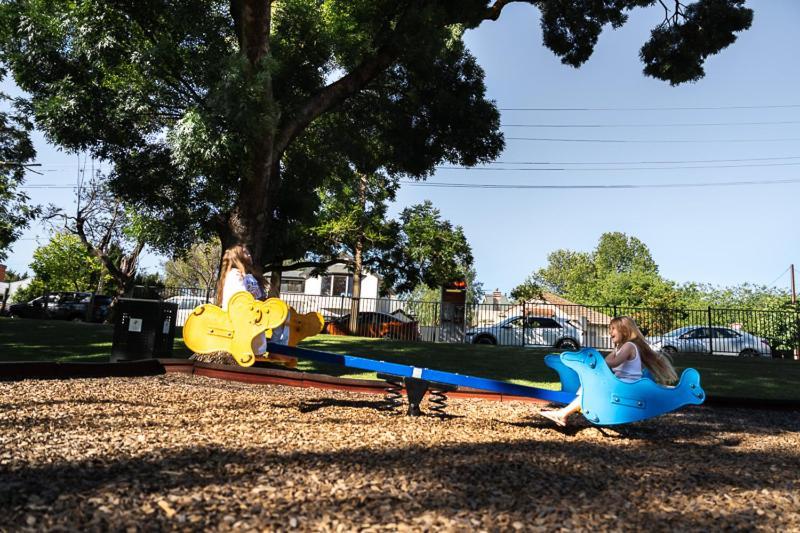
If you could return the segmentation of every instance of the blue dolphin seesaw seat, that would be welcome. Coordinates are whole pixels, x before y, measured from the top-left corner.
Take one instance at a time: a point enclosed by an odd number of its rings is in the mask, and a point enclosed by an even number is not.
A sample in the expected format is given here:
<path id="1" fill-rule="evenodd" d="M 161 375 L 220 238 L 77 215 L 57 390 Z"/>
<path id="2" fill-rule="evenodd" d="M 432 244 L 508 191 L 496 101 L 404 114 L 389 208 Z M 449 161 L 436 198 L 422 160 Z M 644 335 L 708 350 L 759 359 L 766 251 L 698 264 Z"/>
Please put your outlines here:
<path id="1" fill-rule="evenodd" d="M 700 385 L 700 375 L 695 369 L 689 368 L 682 373 L 678 384 L 674 388 L 660 385 L 645 375 L 641 380 L 631 383 L 622 382 L 613 373 L 598 350 L 591 348 L 585 348 L 575 352 L 565 352 L 560 355 L 551 354 L 545 357 L 545 363 L 559 374 L 563 392 L 576 392 L 582 385 L 581 413 L 592 423 L 598 425 L 611 425 L 628 423 L 642 420 L 660 415 L 690 404 L 702 404 L 706 396 Z"/>

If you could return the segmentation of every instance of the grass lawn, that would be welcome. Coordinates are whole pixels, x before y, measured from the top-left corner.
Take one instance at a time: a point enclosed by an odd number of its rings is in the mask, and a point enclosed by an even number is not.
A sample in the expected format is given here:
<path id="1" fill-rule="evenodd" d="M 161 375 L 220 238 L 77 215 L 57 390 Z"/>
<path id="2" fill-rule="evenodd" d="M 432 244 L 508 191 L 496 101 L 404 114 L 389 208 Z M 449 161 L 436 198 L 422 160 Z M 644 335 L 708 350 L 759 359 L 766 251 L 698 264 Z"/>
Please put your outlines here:
<path id="1" fill-rule="evenodd" d="M 558 389 L 557 375 L 543 364 L 543 357 L 549 350 L 478 345 L 415 343 L 348 337 L 321 335 L 306 340 L 301 346 L 307 348 L 370 358 L 507 381 L 519 384 Z M 111 326 L 70 322 L 0 318 L 0 361 L 105 361 L 110 356 L 113 330 Z M 742 397 L 761 399 L 800 400 L 800 361 L 757 359 L 701 355 L 677 355 L 674 362 L 679 371 L 688 367 L 696 368 L 701 373 L 701 383 L 709 396 Z M 300 361 L 298 369 L 345 377 L 374 378 L 375 374 L 336 366 Z M 190 353 L 179 338 L 175 341 L 173 357 L 188 357 Z"/>
<path id="2" fill-rule="evenodd" d="M 68 361 L 97 362 L 108 361 L 111 353 L 113 333 L 113 326 L 91 323 L 45 320 L 0 318 L 0 362 L 11 361 Z M 188 357 L 192 354 L 185 347 L 181 339 L 175 340 L 173 357 Z"/>

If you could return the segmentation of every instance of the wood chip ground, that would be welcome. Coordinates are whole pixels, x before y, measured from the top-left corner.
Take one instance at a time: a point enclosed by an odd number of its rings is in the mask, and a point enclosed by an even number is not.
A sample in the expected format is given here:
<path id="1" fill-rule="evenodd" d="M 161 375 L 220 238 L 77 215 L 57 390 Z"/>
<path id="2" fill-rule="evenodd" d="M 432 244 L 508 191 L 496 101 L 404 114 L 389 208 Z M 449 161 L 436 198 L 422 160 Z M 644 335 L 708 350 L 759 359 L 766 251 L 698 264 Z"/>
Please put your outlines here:
<path id="1" fill-rule="evenodd" d="M 220 531 L 446 531 L 579 530 L 716 531 L 733 530 L 800 531 L 800 412 L 694 408 L 618 429 L 599 429 L 581 421 L 563 431 L 538 415 L 539 405 L 450 399 L 447 420 L 428 416 L 417 418 L 377 410 L 381 397 L 326 390 L 244 384 L 184 375 L 154 377 L 0 383 L 0 531 L 109 531 L 209 530 Z"/>

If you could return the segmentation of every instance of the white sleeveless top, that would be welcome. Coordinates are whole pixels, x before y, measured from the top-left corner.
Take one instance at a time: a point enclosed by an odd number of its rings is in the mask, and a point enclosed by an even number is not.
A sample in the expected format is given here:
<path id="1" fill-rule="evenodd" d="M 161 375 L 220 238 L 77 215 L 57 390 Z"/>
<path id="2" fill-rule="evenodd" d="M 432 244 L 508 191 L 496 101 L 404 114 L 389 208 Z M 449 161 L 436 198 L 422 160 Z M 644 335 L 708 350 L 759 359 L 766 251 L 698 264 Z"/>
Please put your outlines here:
<path id="1" fill-rule="evenodd" d="M 633 345 L 635 352 L 635 358 L 626 361 L 612 369 L 616 377 L 622 381 L 628 383 L 634 382 L 642 379 L 642 363 L 638 348 L 635 343 L 628 342 Z"/>

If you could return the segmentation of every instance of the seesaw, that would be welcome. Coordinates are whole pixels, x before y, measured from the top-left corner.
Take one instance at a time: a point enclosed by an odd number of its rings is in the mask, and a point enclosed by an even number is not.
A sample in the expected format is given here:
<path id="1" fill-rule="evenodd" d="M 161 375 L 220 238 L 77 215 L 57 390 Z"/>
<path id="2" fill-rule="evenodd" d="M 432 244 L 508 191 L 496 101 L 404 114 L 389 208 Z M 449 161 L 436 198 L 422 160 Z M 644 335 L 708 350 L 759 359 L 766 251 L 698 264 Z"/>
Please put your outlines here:
<path id="1" fill-rule="evenodd" d="M 562 385 L 559 391 L 520 385 L 489 379 L 342 354 L 300 348 L 294 345 L 304 338 L 320 332 L 324 323 L 318 313 L 298 315 L 279 299 L 270 299 L 265 302 L 256 302 L 249 293 L 242 292 L 233 296 L 227 312 L 209 303 L 198 307 L 187 320 L 183 330 L 184 340 L 188 348 L 198 353 L 228 351 L 241 366 L 251 366 L 256 360 L 251 345 L 253 338 L 263 333 L 271 338 L 271 330 L 286 323 L 291 329 L 288 345 L 268 342 L 268 353 L 376 372 L 391 385 L 387 390 L 387 401 L 395 407 L 400 396 L 399 391 L 404 388 L 408 397 L 408 415 L 421 415 L 419 406 L 426 392 L 431 391 L 434 412 L 442 414 L 446 392 L 464 387 L 508 395 L 533 398 L 565 405 L 575 399 L 579 387 L 583 387 L 581 410 L 589 422 L 598 425 L 612 425 L 633 422 L 660 415 L 690 404 L 701 404 L 705 398 L 696 369 L 684 370 L 677 387 L 664 387 L 647 378 L 629 384 L 618 380 L 595 348 L 585 348 L 579 351 L 546 356 L 545 363 L 558 373 Z"/>
<path id="2" fill-rule="evenodd" d="M 685 369 L 681 375 L 678 384 L 674 387 L 662 386 L 650 378 L 646 370 L 644 378 L 632 383 L 621 382 L 613 373 L 604 360 L 602 354 L 594 348 L 585 348 L 575 352 L 565 352 L 560 355 L 547 355 L 544 362 L 558 373 L 562 386 L 562 391 L 576 393 L 578 388 L 582 386 L 581 412 L 588 421 L 597 425 L 614 425 L 634 422 L 668 413 L 686 405 L 703 403 L 706 395 L 700 385 L 700 377 L 698 372 L 691 368 Z"/>

